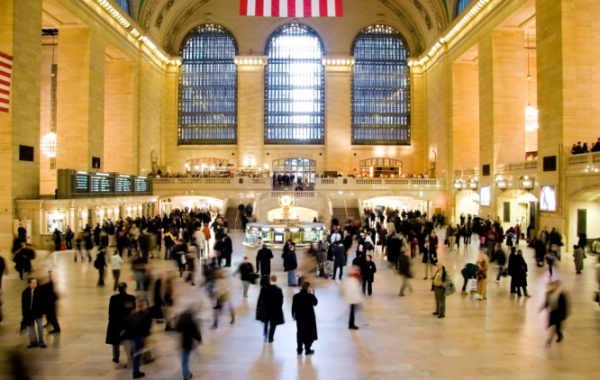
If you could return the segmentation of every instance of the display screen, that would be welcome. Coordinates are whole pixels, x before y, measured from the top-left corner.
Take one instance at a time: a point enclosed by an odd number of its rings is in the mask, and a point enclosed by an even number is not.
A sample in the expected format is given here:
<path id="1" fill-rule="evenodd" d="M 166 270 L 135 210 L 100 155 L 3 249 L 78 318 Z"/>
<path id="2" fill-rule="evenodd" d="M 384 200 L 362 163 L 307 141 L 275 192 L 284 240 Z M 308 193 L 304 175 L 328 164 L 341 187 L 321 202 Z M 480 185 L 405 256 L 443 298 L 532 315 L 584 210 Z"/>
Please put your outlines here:
<path id="1" fill-rule="evenodd" d="M 132 186 L 132 179 L 127 177 L 116 177 L 115 180 L 115 192 L 131 192 L 133 191 Z"/>
<path id="2" fill-rule="evenodd" d="M 75 176 L 75 189 L 76 193 L 88 193 L 89 191 L 89 177 L 87 174 L 83 175 L 79 174 Z"/>
<path id="3" fill-rule="evenodd" d="M 101 192 L 99 193 L 113 192 L 113 184 L 114 178 L 106 176 L 92 175 L 90 177 L 90 193 L 96 193 Z"/>
<path id="4" fill-rule="evenodd" d="M 490 206 L 491 195 L 491 191 L 489 186 L 482 186 L 480 189 L 480 205 L 483 206 Z"/>
<path id="5" fill-rule="evenodd" d="M 556 190 L 554 185 L 541 185 L 540 204 L 540 211 L 549 212 L 557 212 L 556 194 Z"/>
<path id="6" fill-rule="evenodd" d="M 147 181 L 146 179 L 142 179 L 136 178 L 135 181 L 135 192 L 147 192 L 148 190 L 148 186 Z"/>
<path id="7" fill-rule="evenodd" d="M 275 233 L 274 236 L 274 243 L 283 243 L 284 241 L 284 234 L 282 233 Z"/>

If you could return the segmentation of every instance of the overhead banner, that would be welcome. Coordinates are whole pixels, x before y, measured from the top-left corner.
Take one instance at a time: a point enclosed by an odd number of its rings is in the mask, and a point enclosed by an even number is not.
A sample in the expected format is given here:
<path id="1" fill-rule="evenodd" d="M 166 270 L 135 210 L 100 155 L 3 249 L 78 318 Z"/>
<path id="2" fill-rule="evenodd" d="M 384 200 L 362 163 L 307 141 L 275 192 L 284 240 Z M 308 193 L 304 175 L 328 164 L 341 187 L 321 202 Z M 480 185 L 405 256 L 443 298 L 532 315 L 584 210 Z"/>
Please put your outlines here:
<path id="1" fill-rule="evenodd" d="M 296 18 L 307 17 L 342 17 L 343 13 L 342 6 L 342 0 L 240 0 L 240 14 L 246 16 L 269 17 L 292 17 Z"/>

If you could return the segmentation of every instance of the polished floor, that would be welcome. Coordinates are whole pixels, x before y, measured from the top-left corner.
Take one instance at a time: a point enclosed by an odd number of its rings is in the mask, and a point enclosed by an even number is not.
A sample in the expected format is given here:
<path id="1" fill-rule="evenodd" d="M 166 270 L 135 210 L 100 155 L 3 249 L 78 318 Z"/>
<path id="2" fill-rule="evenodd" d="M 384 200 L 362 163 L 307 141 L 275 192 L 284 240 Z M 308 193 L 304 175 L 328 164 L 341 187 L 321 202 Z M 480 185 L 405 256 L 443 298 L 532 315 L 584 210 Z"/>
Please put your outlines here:
<path id="1" fill-rule="evenodd" d="M 278 251 L 272 263 L 285 294 L 285 324 L 277 329 L 274 344 L 263 343 L 261 324 L 253 319 L 259 288 L 252 285 L 248 299 L 241 298 L 241 282 L 231 279 L 237 318 L 232 326 L 224 315 L 218 330 L 209 330 L 212 311 L 202 289 L 178 281 L 176 291 L 180 307 L 192 303 L 201 304 L 203 344 L 191 358 L 191 370 L 197 379 L 325 379 L 329 380 L 392 379 L 597 379 L 600 372 L 600 307 L 590 299 L 597 286 L 595 280 L 596 257 L 588 255 L 582 275 L 575 275 L 571 254 L 565 253 L 555 276 L 561 278 L 570 295 L 571 314 L 565 325 L 565 340 L 546 349 L 546 313 L 540 311 L 548 278 L 545 268 L 538 268 L 533 264 L 532 253 L 528 249 L 525 254 L 530 268 L 528 281 L 533 298 L 518 298 L 509 294 L 509 279 L 488 283 L 488 300 L 478 301 L 459 292 L 447 298 L 447 318 L 439 320 L 433 316 L 434 300 L 430 282 L 422 280 L 423 268 L 419 258 L 413 260 L 416 277 L 412 282 L 415 291 L 405 297 L 398 297 L 400 278 L 378 257 L 373 296 L 366 300 L 358 319 L 359 331 L 347 330 L 348 308 L 341 298 L 341 281 L 319 279 L 314 283 L 319 303 L 316 309 L 319 339 L 314 345 L 314 356 L 297 356 L 295 350 L 295 325 L 290 316 L 291 298 L 297 289 L 287 287 Z M 73 263 L 72 252 L 60 252 L 59 267 L 53 277 L 60 293 L 59 318 L 63 331 L 59 335 L 46 335 L 47 349 L 26 349 L 27 337 L 18 335 L 20 316 L 20 294 L 26 285 L 13 270 L 4 279 L 4 321 L 0 330 L 0 379 L 8 379 L 9 360 L 6 354 L 14 348 L 23 355 L 32 379 L 130 379 L 131 369 L 118 369 L 111 361 L 111 347 L 104 344 L 109 296 L 113 295 L 110 276 L 106 288 L 96 288 L 97 273 L 90 263 Z M 156 357 L 155 362 L 141 367 L 148 379 L 181 379 L 177 334 L 165 333 L 162 325 L 154 325 L 151 340 Z M 441 248 L 440 258 L 453 275 L 457 287 L 463 286 L 460 271 L 465 262 L 475 262 L 478 252 L 477 244 L 451 252 Z M 246 248 L 241 245 L 242 235 L 234 232 L 234 262 L 241 260 Z M 172 262 L 152 261 L 156 271 L 172 270 Z M 125 267 L 123 278 L 134 288 L 130 271 Z"/>

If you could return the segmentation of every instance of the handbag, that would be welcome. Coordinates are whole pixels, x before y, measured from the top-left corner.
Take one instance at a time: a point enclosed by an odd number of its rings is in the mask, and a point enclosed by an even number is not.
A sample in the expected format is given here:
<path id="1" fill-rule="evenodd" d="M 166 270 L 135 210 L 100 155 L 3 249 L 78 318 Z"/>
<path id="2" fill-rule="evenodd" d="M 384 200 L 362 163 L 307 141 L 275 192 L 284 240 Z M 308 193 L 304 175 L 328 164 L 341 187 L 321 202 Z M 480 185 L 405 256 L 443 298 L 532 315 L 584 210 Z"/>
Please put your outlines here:
<path id="1" fill-rule="evenodd" d="M 469 287 L 470 291 L 476 291 L 477 289 L 477 279 L 470 279 L 470 285 Z"/>
<path id="2" fill-rule="evenodd" d="M 446 282 L 448 283 L 444 284 L 445 296 L 448 296 L 453 294 L 457 291 L 456 290 L 454 283 L 452 281 L 448 281 Z"/>

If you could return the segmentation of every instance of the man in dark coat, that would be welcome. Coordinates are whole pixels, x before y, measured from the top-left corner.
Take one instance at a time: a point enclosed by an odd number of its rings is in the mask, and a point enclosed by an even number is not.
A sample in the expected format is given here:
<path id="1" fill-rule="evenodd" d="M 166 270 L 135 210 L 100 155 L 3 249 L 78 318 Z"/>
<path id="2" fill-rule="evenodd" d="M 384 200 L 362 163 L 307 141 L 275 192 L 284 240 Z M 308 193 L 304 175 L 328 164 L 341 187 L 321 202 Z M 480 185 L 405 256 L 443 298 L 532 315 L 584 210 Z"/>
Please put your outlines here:
<path id="1" fill-rule="evenodd" d="M 109 304 L 109 317 L 105 343 L 113 346 L 113 357 L 112 361 L 115 363 L 119 363 L 120 351 L 120 346 L 122 338 L 121 332 L 124 330 L 125 319 L 130 315 L 135 308 L 136 301 L 135 296 L 130 295 L 126 292 L 127 288 L 127 284 L 123 282 L 118 285 L 118 294 L 111 296 Z"/>
<path id="2" fill-rule="evenodd" d="M 256 261 L 256 270 L 258 274 L 259 270 L 262 276 L 269 276 L 271 272 L 271 260 L 273 257 L 272 251 L 268 248 L 266 244 L 263 244 L 261 249 L 257 252 Z"/>
<path id="3" fill-rule="evenodd" d="M 514 281 L 515 290 L 518 296 L 521 297 L 521 288 L 525 297 L 532 297 L 527 291 L 527 277 L 528 267 L 523 256 L 523 252 L 519 248 L 515 259 L 511 284 L 511 287 Z"/>
<path id="4" fill-rule="evenodd" d="M 176 328 L 177 332 L 181 333 L 182 343 L 181 341 L 182 357 L 182 371 L 184 380 L 192 379 L 192 374 L 189 369 L 189 358 L 193 348 L 194 348 L 194 341 L 201 343 L 202 341 L 201 335 L 196 323 L 193 318 L 192 311 L 188 309 L 181 314 L 177 323 Z"/>
<path id="5" fill-rule="evenodd" d="M 30 344 L 26 348 L 32 348 L 37 347 L 46 348 L 43 338 L 43 319 L 42 319 L 44 308 L 44 295 L 42 291 L 37 289 L 37 280 L 31 277 L 28 281 L 28 286 L 22 293 L 22 312 L 23 324 L 27 326 L 30 340 Z M 36 332 L 35 325 L 37 325 L 37 337 Z"/>
<path id="6" fill-rule="evenodd" d="M 271 275 L 269 284 L 262 287 L 257 302 L 257 319 L 264 323 L 264 336 L 266 341 L 268 335 L 268 342 L 271 343 L 274 341 L 274 335 L 277 325 L 280 325 L 284 323 L 284 318 L 282 309 L 283 303 L 283 294 L 282 289 L 275 285 L 277 281 L 277 277 L 275 275 Z"/>
<path id="7" fill-rule="evenodd" d="M 515 247 L 511 247 L 511 253 L 509 254 L 507 270 L 509 276 L 511 276 L 510 291 L 511 295 L 517 293 L 517 271 L 516 267 L 517 263 L 517 258 L 516 249 Z"/>
<path id="8" fill-rule="evenodd" d="M 314 294 L 314 290 L 310 286 L 309 282 L 304 282 L 300 292 L 293 296 L 292 309 L 291 308 L 292 317 L 296 320 L 297 330 L 297 351 L 298 355 L 302 354 L 304 345 L 305 355 L 311 355 L 315 352 L 311 348 L 313 342 L 318 339 L 315 313 L 314 308 L 318 303 L 318 301 Z"/>
<path id="9" fill-rule="evenodd" d="M 231 238 L 226 234 L 223 234 L 222 256 L 225 260 L 225 267 L 231 267 L 231 260 L 233 251 Z"/>
<path id="10" fill-rule="evenodd" d="M 54 289 L 52 279 L 44 284 L 39 286 L 38 289 L 43 296 L 44 303 L 43 308 L 43 312 L 46 316 L 48 324 L 52 325 L 53 329 L 48 333 L 53 334 L 60 333 L 61 331 L 60 326 L 57 319 L 56 308 L 56 303 L 58 299 L 58 296 Z"/>
<path id="11" fill-rule="evenodd" d="M 338 267 L 340 272 L 338 277 L 341 281 L 343 273 L 343 268 L 346 264 L 346 254 L 343 246 L 341 241 L 337 241 L 334 243 L 333 252 L 334 266 L 332 279 L 335 280 Z"/>

